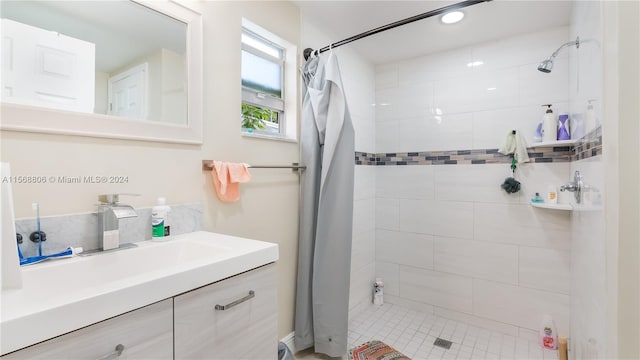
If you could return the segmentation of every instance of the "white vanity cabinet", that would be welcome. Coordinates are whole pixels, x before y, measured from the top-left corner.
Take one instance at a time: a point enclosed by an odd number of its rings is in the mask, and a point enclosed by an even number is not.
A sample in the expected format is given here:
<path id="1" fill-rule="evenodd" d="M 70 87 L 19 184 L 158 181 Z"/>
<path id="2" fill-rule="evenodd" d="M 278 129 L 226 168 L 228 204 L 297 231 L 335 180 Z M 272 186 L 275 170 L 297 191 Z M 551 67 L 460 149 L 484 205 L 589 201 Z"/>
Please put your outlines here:
<path id="1" fill-rule="evenodd" d="M 160 360 L 173 358 L 173 299 L 167 299 L 98 323 L 6 355 L 2 357 L 3 360 L 24 359 L 62 359 L 66 360 L 81 359 L 149 359 Z M 122 345 L 122 351 L 118 356 L 117 345 Z"/>
<path id="2" fill-rule="evenodd" d="M 277 287 L 275 263 L 264 266 L 181 295 L 174 298 L 174 323 L 175 359 L 277 359 Z"/>
<path id="3" fill-rule="evenodd" d="M 254 269 L 103 321 L 20 350 L 2 356 L 2 360 L 24 359 L 53 359 L 68 360 L 83 359 L 118 360 L 131 359 L 176 360 L 195 359 L 277 359 L 277 279 L 275 262 Z M 123 346 L 121 353 L 115 348 L 119 345 Z"/>

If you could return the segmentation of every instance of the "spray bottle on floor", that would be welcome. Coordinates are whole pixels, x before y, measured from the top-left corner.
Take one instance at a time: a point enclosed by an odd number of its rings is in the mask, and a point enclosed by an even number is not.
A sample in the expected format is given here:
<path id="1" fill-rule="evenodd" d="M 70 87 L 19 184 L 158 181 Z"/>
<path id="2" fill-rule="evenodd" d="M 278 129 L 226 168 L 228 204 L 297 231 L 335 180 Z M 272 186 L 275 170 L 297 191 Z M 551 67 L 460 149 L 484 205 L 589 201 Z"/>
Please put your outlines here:
<path id="1" fill-rule="evenodd" d="M 541 344 L 543 348 L 554 350 L 557 349 L 558 344 L 557 335 L 557 329 L 553 320 L 550 315 L 545 315 L 542 323 L 540 332 Z"/>

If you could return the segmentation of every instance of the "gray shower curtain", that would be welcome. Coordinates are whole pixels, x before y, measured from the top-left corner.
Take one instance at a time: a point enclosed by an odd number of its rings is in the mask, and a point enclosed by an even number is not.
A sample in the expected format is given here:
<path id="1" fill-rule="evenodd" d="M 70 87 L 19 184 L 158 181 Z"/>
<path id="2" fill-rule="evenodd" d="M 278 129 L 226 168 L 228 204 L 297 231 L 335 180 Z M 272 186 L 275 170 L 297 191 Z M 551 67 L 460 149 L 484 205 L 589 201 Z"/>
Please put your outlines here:
<path id="1" fill-rule="evenodd" d="M 303 76 L 306 87 L 302 108 L 301 131 L 301 160 L 307 167 L 301 179 L 301 198 L 299 248 L 295 325 L 295 347 L 300 350 L 315 346 L 315 351 L 334 357 L 344 355 L 347 350 L 348 316 L 353 208 L 354 148 L 354 131 L 347 105 L 337 60 L 332 51 L 324 63 L 320 57 L 311 57 L 303 67 Z"/>

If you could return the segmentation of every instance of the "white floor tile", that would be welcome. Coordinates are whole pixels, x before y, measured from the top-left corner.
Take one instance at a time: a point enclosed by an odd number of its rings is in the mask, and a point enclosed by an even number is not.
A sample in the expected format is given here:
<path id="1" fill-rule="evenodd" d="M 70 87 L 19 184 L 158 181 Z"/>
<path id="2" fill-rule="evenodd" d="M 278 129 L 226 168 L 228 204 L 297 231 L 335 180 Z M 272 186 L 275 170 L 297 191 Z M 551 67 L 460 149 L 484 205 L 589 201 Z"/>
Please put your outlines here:
<path id="1" fill-rule="evenodd" d="M 382 306 L 367 307 L 352 319 L 349 325 L 348 339 L 350 348 L 372 340 L 380 340 L 415 360 L 438 359 L 452 360 L 457 359 L 485 359 L 489 360 L 506 359 L 541 360 L 557 360 L 557 351 L 542 350 L 539 345 L 526 339 L 504 334 L 494 330 L 480 328 L 463 322 L 425 313 L 394 304 L 386 304 Z M 437 337 L 454 342 L 449 350 L 433 345 Z"/>

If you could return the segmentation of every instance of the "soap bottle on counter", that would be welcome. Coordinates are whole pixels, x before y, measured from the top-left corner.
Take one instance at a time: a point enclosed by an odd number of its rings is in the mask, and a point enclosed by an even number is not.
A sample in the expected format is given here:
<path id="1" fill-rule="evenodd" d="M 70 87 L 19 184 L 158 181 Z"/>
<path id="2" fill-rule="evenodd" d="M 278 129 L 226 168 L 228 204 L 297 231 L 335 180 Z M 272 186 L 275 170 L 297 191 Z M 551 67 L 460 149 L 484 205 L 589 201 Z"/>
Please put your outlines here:
<path id="1" fill-rule="evenodd" d="M 557 140 L 558 126 L 558 122 L 555 117 L 550 103 L 542 106 L 547 106 L 543 119 L 542 124 L 542 142 L 552 142 Z"/>
<path id="2" fill-rule="evenodd" d="M 157 241 L 162 241 L 170 239 L 170 232 L 169 217 L 170 207 L 166 205 L 166 198 L 160 196 L 157 200 L 157 205 L 152 208 L 151 218 L 152 232 L 152 240 Z"/>

